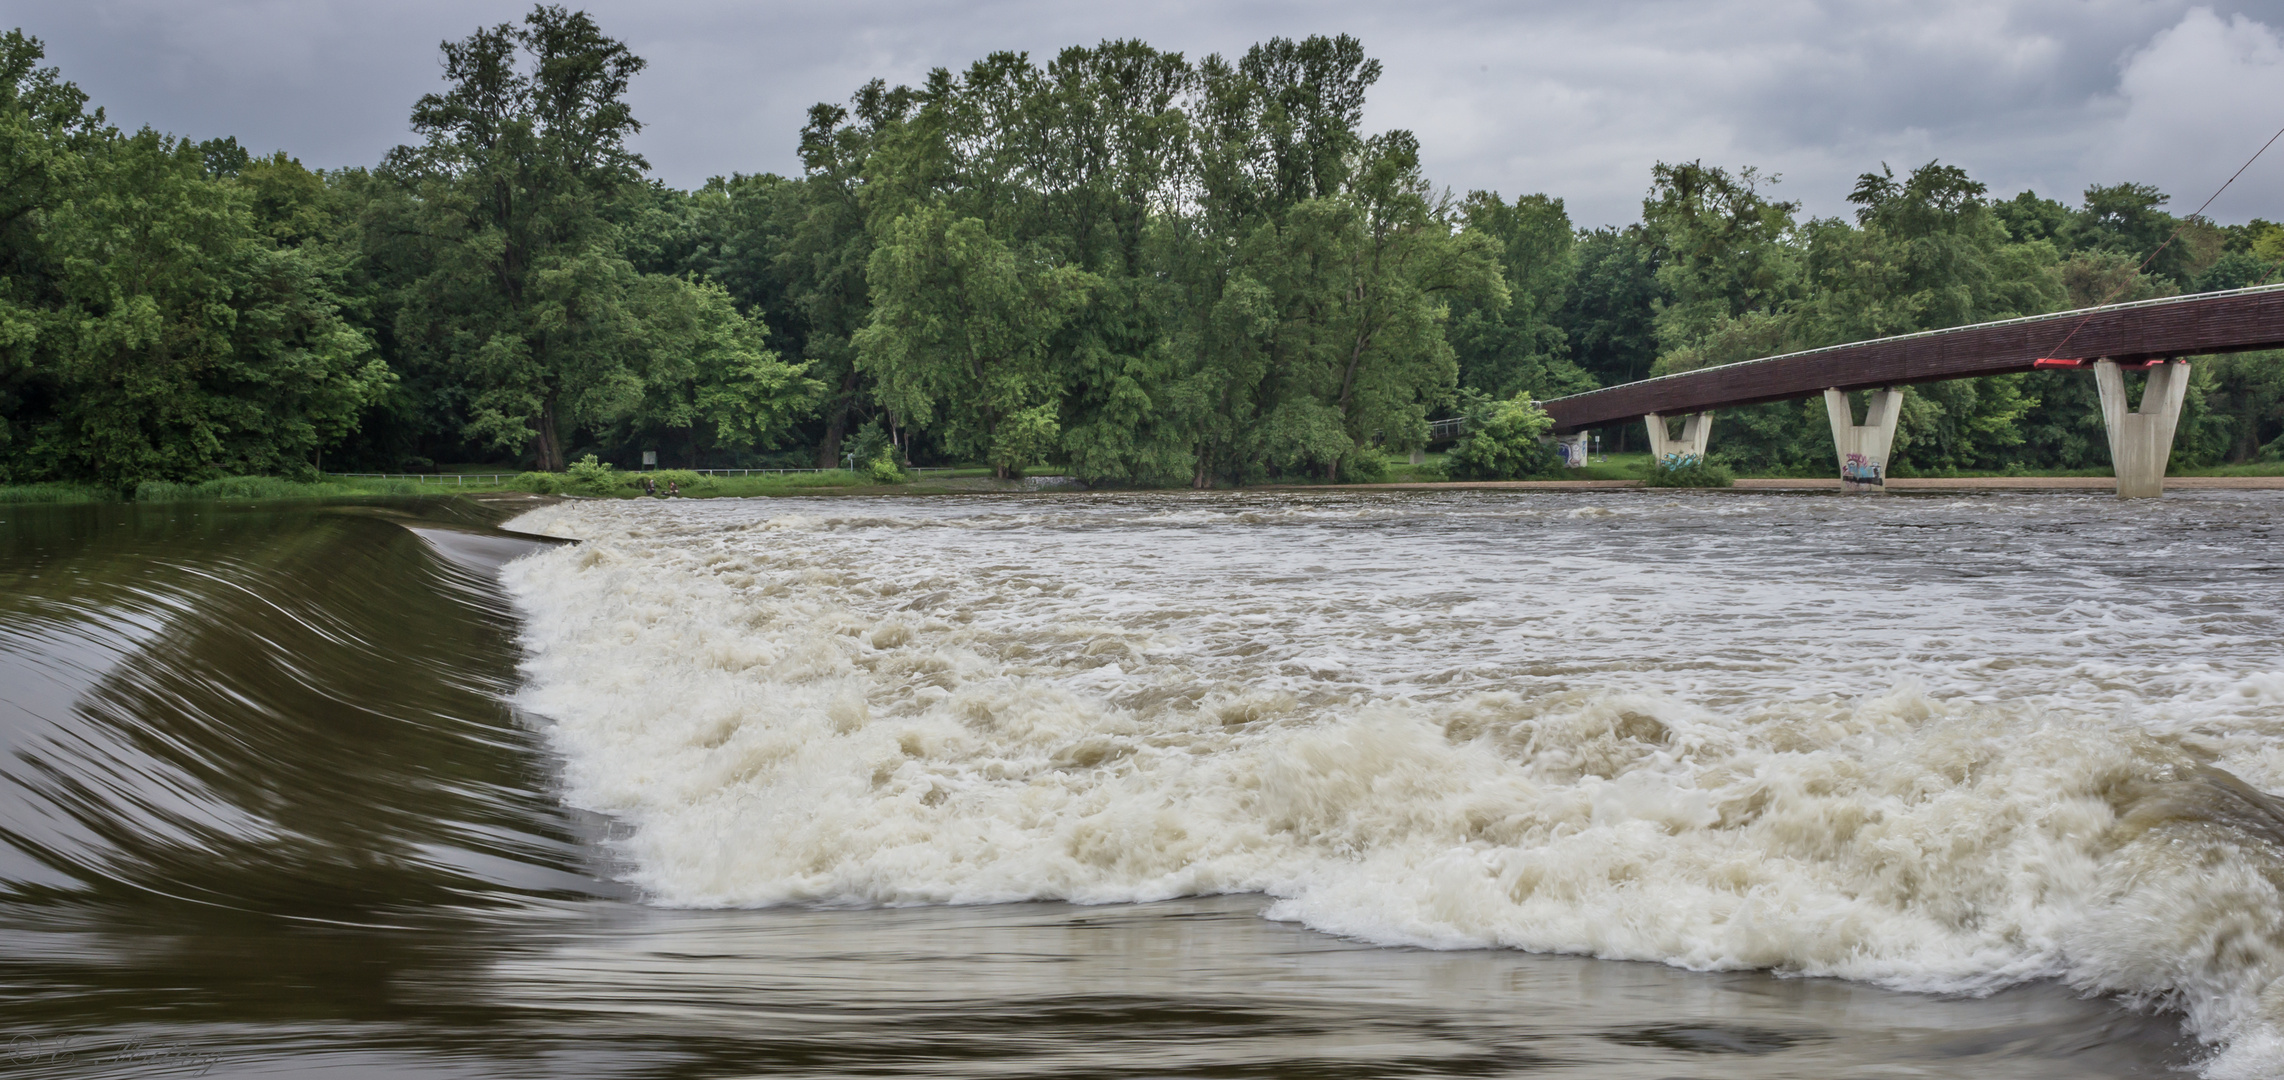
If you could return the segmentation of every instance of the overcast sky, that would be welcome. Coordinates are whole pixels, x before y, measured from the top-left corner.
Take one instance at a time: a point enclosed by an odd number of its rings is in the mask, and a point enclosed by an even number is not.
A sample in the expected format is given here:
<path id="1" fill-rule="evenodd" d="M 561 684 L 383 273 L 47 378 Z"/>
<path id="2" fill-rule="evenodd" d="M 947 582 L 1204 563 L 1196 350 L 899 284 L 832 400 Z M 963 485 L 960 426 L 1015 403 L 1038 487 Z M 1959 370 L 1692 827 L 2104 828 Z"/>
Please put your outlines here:
<path id="1" fill-rule="evenodd" d="M 1801 0 L 1557 3 L 1450 0 L 1209 3 L 1149 0 L 1104 4 L 1038 2 L 611 0 L 583 5 L 650 62 L 631 95 L 646 128 L 637 145 L 667 182 L 686 188 L 718 173 L 796 170 L 795 137 L 808 105 L 842 99 L 869 77 L 915 82 L 932 66 L 960 67 L 994 49 L 1024 49 L 1042 61 L 1062 46 L 1130 36 L 1191 55 L 1236 54 L 1265 37 L 1351 32 L 1386 66 L 1367 111 L 1367 127 L 1416 130 L 1432 180 L 1452 188 L 1559 195 L 1582 226 L 1635 221 L 1653 162 L 1697 159 L 1781 173 L 1779 193 L 1820 214 L 1842 213 L 1853 176 L 1887 161 L 1901 171 L 1936 157 L 1963 166 L 2002 196 L 2027 188 L 2073 201 L 2089 183 L 2155 182 L 2191 211 L 2284 123 L 2284 0 L 2210 6 L 2152 0 L 1814 3 Z M 256 152 L 283 148 L 314 168 L 370 163 L 404 140 L 411 102 L 440 85 L 437 43 L 528 12 L 529 3 L 486 0 L 0 0 L 4 20 L 44 39 L 51 59 L 118 122 L 202 138 L 230 133 Z M 2212 206 L 2217 221 L 2284 220 L 2284 142 Z"/>

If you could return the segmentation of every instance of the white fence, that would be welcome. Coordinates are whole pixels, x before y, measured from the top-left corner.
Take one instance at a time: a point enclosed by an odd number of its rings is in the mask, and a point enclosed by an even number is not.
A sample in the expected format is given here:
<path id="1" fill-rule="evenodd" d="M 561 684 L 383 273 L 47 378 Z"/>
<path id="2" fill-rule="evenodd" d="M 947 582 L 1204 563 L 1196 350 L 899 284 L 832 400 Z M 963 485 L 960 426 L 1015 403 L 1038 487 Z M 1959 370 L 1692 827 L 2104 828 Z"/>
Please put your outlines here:
<path id="1" fill-rule="evenodd" d="M 326 477 L 355 479 L 360 478 L 409 480 L 421 484 L 434 484 L 438 486 L 466 486 L 470 480 L 497 484 L 520 474 L 416 474 L 362 473 L 324 473 Z"/>

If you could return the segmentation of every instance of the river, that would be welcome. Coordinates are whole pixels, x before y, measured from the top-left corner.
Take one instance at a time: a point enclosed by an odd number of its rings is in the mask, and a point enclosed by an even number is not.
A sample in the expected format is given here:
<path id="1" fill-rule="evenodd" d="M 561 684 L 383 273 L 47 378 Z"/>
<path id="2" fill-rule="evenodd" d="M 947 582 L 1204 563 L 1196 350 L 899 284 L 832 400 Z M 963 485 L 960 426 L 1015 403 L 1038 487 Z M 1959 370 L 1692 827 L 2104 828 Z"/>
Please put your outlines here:
<path id="1" fill-rule="evenodd" d="M 1356 1077 L 2270 1076 L 2284 1070 L 2284 823 L 2284 619 L 2284 500 L 2268 492 L 2190 492 L 2149 503 L 2059 494 L 1864 497 L 1626 492 L 1234 493 L 562 503 L 521 515 L 455 501 L 0 508 L 0 1030 L 14 1075 Z"/>

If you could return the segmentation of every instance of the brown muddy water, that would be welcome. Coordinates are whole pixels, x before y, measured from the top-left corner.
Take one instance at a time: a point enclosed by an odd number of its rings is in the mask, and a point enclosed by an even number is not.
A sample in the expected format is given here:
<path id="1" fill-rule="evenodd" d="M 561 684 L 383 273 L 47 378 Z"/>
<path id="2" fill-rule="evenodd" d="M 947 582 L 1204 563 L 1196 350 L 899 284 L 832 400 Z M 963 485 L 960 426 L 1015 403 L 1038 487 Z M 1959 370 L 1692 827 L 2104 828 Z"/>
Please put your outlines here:
<path id="1" fill-rule="evenodd" d="M 499 512 L 456 501 L 0 508 L 0 1068 L 20 1076 L 1965 1077 L 2275 1075 L 2284 1057 L 2284 819 L 2265 792 L 2284 790 L 2284 565 L 2278 492 L 2200 492 L 2142 504 L 2076 494 L 1888 497 L 1603 492 L 1084 496 L 563 504 L 517 521 L 568 546 L 497 530 Z"/>

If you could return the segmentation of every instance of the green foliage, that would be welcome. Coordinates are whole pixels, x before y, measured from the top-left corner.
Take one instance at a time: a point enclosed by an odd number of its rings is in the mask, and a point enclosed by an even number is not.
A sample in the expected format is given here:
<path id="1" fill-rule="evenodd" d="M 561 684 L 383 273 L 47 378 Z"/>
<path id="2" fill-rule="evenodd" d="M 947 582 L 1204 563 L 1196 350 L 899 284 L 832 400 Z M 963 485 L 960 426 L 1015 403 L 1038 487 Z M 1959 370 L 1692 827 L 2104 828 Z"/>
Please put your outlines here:
<path id="1" fill-rule="evenodd" d="M 111 489 L 88 485 L 57 482 L 0 486 L 0 505 L 15 504 L 76 504 L 112 502 L 117 500 L 117 492 Z"/>
<path id="2" fill-rule="evenodd" d="M 1388 479 L 1388 462 L 1386 456 L 1374 447 L 1352 447 L 1337 462 L 1337 476 L 1340 481 L 1346 483 L 1378 483 Z"/>
<path id="3" fill-rule="evenodd" d="M 859 472 L 862 477 L 874 484 L 895 484 L 904 483 L 909 479 L 902 469 L 889 457 L 883 456 L 869 459 L 861 464 Z"/>
<path id="4" fill-rule="evenodd" d="M 1502 480 L 1561 476 L 1564 462 L 1558 451 L 1541 440 L 1553 427 L 1553 422 L 1526 390 L 1503 400 L 1472 392 L 1464 394 L 1465 434 L 1447 454 L 1444 469 L 1453 479 Z"/>
<path id="5" fill-rule="evenodd" d="M 606 473 L 608 480 L 585 489 L 588 493 L 605 494 L 635 494 L 665 497 L 672 493 L 683 495 L 712 494 L 719 485 L 713 477 L 687 469 L 662 469 L 640 472 Z"/>
<path id="6" fill-rule="evenodd" d="M 558 495 L 566 493 L 570 487 L 569 481 L 563 474 L 538 471 L 527 471 L 517 476 L 506 485 L 518 490 L 547 495 Z"/>
<path id="7" fill-rule="evenodd" d="M 735 310 L 719 289 L 638 272 L 628 258 L 623 221 L 644 196 L 644 161 L 625 146 L 639 127 L 624 99 L 629 83 L 645 63 L 582 13 L 542 5 L 518 25 L 500 24 L 443 47 L 448 91 L 421 98 L 411 121 L 426 143 L 393 151 L 386 171 L 412 198 L 407 221 L 420 235 L 425 272 L 411 285 L 394 329 L 416 361 L 452 372 L 467 386 L 465 435 L 499 451 L 530 452 L 544 471 L 565 466 L 564 439 L 576 427 L 702 429 L 716 442 L 763 443 L 780 433 L 816 388 L 763 347 L 764 332 Z"/>
<path id="8" fill-rule="evenodd" d="M 1890 169 L 1862 175 L 1849 198 L 1857 207 L 1857 230 L 1834 222 L 1815 223 L 1809 248 L 1809 271 L 1816 288 L 1811 310 L 1817 326 L 1807 335 L 1817 343 L 1848 341 L 2041 313 L 2056 308 L 2062 296 L 2053 269 L 2057 257 L 2050 243 L 2016 244 L 1983 197 L 1987 189 L 1959 168 L 1930 161 L 1899 182 Z"/>
<path id="9" fill-rule="evenodd" d="M 608 494 L 614 492 L 620 485 L 621 478 L 610 464 L 599 461 L 595 454 L 587 454 L 578 461 L 571 463 L 565 471 L 566 490 L 584 494 Z"/>
<path id="10" fill-rule="evenodd" d="M 1496 242 L 1509 300 L 1503 306 L 1464 297 L 1455 300 L 1448 333 L 1459 365 L 1459 384 L 1496 397 L 1525 391 L 1545 398 L 1594 388 L 1596 381 L 1570 359 L 1570 347 L 1559 319 L 1577 273 L 1572 230 L 1561 200 L 1541 195 L 1520 196 L 1511 206 L 1495 192 L 1471 192 L 1461 210 L 1467 228 Z"/>
<path id="11" fill-rule="evenodd" d="M 420 485 L 410 480 L 297 481 L 265 476 L 232 476 L 191 483 L 163 481 L 143 481 L 134 488 L 133 501 L 140 502 L 219 501 L 265 501 L 287 499 L 327 498 L 363 495 L 421 495 Z"/>
<path id="12" fill-rule="evenodd" d="M 226 476 L 312 476 L 320 466 L 391 470 L 503 456 L 536 466 L 516 487 L 626 495 L 630 477 L 566 472 L 573 458 L 629 466 L 645 451 L 688 465 L 853 464 L 866 480 L 892 482 L 913 462 L 986 462 L 1000 478 L 1051 465 L 1088 482 L 1222 484 L 1380 476 L 1457 402 L 1475 426 L 1450 468 L 1467 476 L 1551 474 L 1553 455 L 1494 414 L 1516 402 L 1848 341 L 2197 289 L 2239 288 L 2284 277 L 2284 228 L 2265 220 L 2227 227 L 2175 216 L 2148 184 L 2094 185 L 2076 207 L 2025 192 L 2000 201 L 1954 165 L 1863 173 L 1850 195 L 1853 217 L 1804 220 L 1757 169 L 1659 163 L 1638 225 L 1576 233 L 1559 197 L 1479 191 L 1455 202 L 1423 176 L 1416 137 L 1362 126 L 1379 67 L 1353 37 L 1272 38 L 1235 57 L 1188 58 L 1129 40 L 1063 50 L 1043 63 L 1006 51 L 903 87 L 868 81 L 843 105 L 816 105 L 800 133 L 801 175 L 735 174 L 680 192 L 648 176 L 628 95 L 645 63 L 583 13 L 545 5 L 442 46 L 445 86 L 411 110 L 418 139 L 374 167 L 312 172 L 285 153 L 113 128 L 19 30 L 0 40 L 0 483 L 68 482 L 182 495 Z M 2106 443 L 2083 373 L 2042 372 L 1911 388 L 1892 464 L 1898 473 L 2101 467 Z M 2271 357 L 2200 361 L 2176 450 L 2193 467 L 2254 459 L 2284 439 L 2284 392 Z M 1726 460 L 1757 471 L 1828 474 L 1832 458 L 1820 400 L 1725 409 L 1714 437 Z"/>
<path id="13" fill-rule="evenodd" d="M 873 483 L 888 484 L 904 482 L 907 478 L 897 461 L 897 449 L 890 434 L 876 421 L 861 428 L 850 447 L 850 456 L 859 475 Z"/>
<path id="14" fill-rule="evenodd" d="M 1094 276 L 1071 266 L 1045 266 L 1020 258 L 978 218 L 952 218 L 945 209 L 930 207 L 896 219 L 877 240 L 868 277 L 875 301 L 873 322 L 857 334 L 858 366 L 880 380 L 882 401 L 910 424 L 937 426 L 953 454 L 985 460 L 1004 476 L 1043 461 L 1057 431 L 1054 405 L 1062 379 L 1052 340 L 1099 282 Z"/>
<path id="15" fill-rule="evenodd" d="M 1661 357 L 1654 371 L 1682 371 L 1726 361 L 1721 354 L 1737 350 L 1720 342 L 1738 320 L 1769 320 L 1805 294 L 1801 246 L 1793 216 L 1799 204 L 1771 200 L 1762 190 L 1778 180 L 1749 166 L 1734 173 L 1698 162 L 1672 166 L 1661 162 L 1653 168 L 1653 191 L 1643 206 L 1643 225 L 1660 252 L 1656 278 L 1664 296 L 1653 304 Z M 1755 341 L 1773 336 L 1768 330 L 1752 330 Z"/>
<path id="16" fill-rule="evenodd" d="M 50 69 L 39 69 L 40 43 L 17 32 L 0 39 L 0 141 L 7 143 L 12 175 L 0 203 L 0 443 L 0 480 L 79 479 L 125 487 L 142 478 L 194 479 L 229 472 L 288 472 L 355 425 L 359 412 L 392 378 L 368 339 L 341 315 L 344 258 L 327 251 L 280 246 L 259 221 L 252 191 L 231 178 L 214 176 L 200 147 L 147 130 L 125 135 L 84 109 L 85 97 Z M 281 159 L 267 163 L 269 174 L 300 168 Z"/>
<path id="17" fill-rule="evenodd" d="M 623 420 L 627 442 L 673 442 L 684 446 L 689 457 L 724 448 L 773 445 L 815 404 L 825 387 L 804 375 L 803 366 L 785 363 L 765 345 L 766 326 L 737 311 L 726 291 L 717 285 L 661 275 L 643 275 L 632 283 L 626 299 L 638 326 L 643 398 Z"/>
<path id="18" fill-rule="evenodd" d="M 920 90 L 858 94 L 859 123 L 811 133 L 812 147 L 864 147 L 871 320 L 855 332 L 858 373 L 874 381 L 878 404 L 903 427 L 924 430 L 951 457 L 986 461 L 1003 475 L 1057 461 L 1085 480 L 1247 482 L 1275 475 L 1337 475 L 1362 446 L 1417 444 L 1457 375 L 1446 327 L 1456 302 L 1495 320 L 1507 305 L 1497 238 L 1482 230 L 1454 236 L 1460 215 L 1419 177 L 1417 143 L 1404 131 L 1368 137 L 1358 129 L 1364 92 L 1379 72 L 1352 38 L 1265 42 L 1233 64 L 1213 56 L 1196 65 L 1131 41 L 1065 51 L 1042 68 L 1015 54 L 995 54 L 958 75 L 940 71 Z M 1559 262 L 1568 226 L 1558 222 L 1545 254 Z"/>
<path id="19" fill-rule="evenodd" d="M 1575 274 L 1557 319 L 1577 365 L 1601 385 L 1615 385 L 1647 378 L 1658 355 L 1654 316 L 1661 296 L 1657 279 L 1657 250 L 1642 225 L 1623 229 L 1602 228 L 1578 235 L 1573 251 Z"/>
<path id="20" fill-rule="evenodd" d="M 1660 488 L 1724 488 L 1733 486 L 1736 477 L 1729 466 L 1713 458 L 1690 455 L 1670 455 L 1665 459 L 1653 462 L 1642 482 L 1645 487 Z"/>

